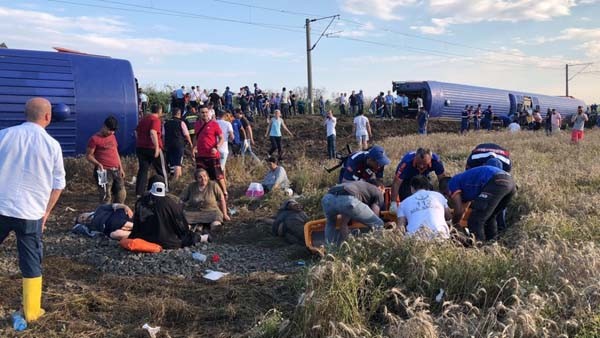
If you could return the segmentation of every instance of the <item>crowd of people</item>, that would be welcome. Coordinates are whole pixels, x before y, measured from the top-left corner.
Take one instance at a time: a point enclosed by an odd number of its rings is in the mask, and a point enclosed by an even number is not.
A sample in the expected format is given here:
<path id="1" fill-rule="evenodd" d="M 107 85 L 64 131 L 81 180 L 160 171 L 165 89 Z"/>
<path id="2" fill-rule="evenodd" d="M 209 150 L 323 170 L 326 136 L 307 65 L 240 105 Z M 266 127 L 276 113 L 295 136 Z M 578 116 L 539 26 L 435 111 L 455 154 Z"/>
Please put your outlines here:
<path id="1" fill-rule="evenodd" d="M 289 196 L 294 195 L 282 162 L 285 153 L 282 144 L 283 131 L 294 137 L 283 119 L 300 112 L 296 95 L 282 87 L 282 93 L 263 93 L 255 83 L 253 91 L 244 86 L 235 96 L 227 87 L 224 93 L 201 91 L 195 85 L 189 93 L 183 86 L 173 93 L 171 118 L 163 120 L 162 106 L 141 98 L 140 105 L 144 113 L 136 129 L 136 151 L 138 170 L 135 180 L 135 208 L 126 206 L 125 175 L 114 134 L 119 127 L 116 118 L 109 116 L 87 143 L 86 159 L 94 166 L 91 175 L 98 184 L 98 207 L 92 212 L 81 214 L 76 220 L 76 228 L 95 230 L 115 240 L 138 239 L 159 245 L 165 249 L 175 249 L 211 240 L 211 231 L 230 220 L 228 204 L 227 160 L 231 152 L 256 163 L 262 162 L 253 150 L 255 142 L 251 119 L 255 113 L 269 119 L 265 134 L 271 144 L 266 162 L 267 172 L 261 184 L 265 192 L 280 191 Z M 350 232 L 348 225 L 355 221 L 375 230 L 383 229 L 382 210 L 396 215 L 397 229 L 403 229 L 410 235 L 441 238 L 450 238 L 453 229 L 462 229 L 480 242 L 495 241 L 506 228 L 506 207 L 517 191 L 510 172 L 512 165 L 508 151 L 493 143 L 477 145 L 466 160 L 465 171 L 452 177 L 446 172 L 441 156 L 426 148 L 420 148 L 405 154 L 399 159 L 390 188 L 384 186 L 384 168 L 392 162 L 382 146 L 368 144 L 373 132 L 368 119 L 364 114 L 364 96 L 360 90 L 348 97 L 349 110 L 354 117 L 353 131 L 360 149 L 343 159 L 338 183 L 326 191 L 321 204 L 326 219 L 325 234 L 326 242 L 333 245 L 346 239 Z M 0 131 L 0 172 L 20 175 L 0 175 L 0 181 L 5 188 L 0 191 L 0 243 L 12 232 L 16 232 L 20 266 L 23 276 L 23 311 L 28 322 L 41 317 L 42 253 L 41 235 L 47 219 L 66 184 L 61 147 L 45 130 L 52 118 L 50 102 L 43 98 L 32 98 L 25 105 L 26 123 Z M 283 203 L 272 229 L 274 234 L 301 242 L 302 231 L 298 227 L 308 219 L 294 200 Z M 473 106 L 465 107 L 460 132 L 468 131 L 472 122 L 476 128 L 491 129 L 494 114 L 490 105 L 482 114 L 480 104 L 473 113 Z M 394 108 L 406 113 L 409 103 L 405 95 L 393 96 L 389 93 L 376 100 L 375 109 L 391 119 Z M 327 153 L 330 160 L 337 157 L 335 142 L 337 120 L 332 111 L 322 106 L 327 139 Z M 183 159 L 187 152 L 195 161 L 194 177 L 176 197 L 172 192 L 168 183 L 182 179 Z M 545 119 L 534 113 L 530 123 L 534 131 L 546 122 L 550 133 L 562 124 L 560 114 L 552 109 Z M 583 127 L 588 118 L 581 106 L 573 119 L 573 143 L 583 139 Z M 428 117 L 420 97 L 414 99 L 418 111 L 419 133 L 426 134 Z M 346 94 L 340 96 L 340 112 L 346 113 Z M 436 174 L 439 192 L 435 191 L 429 175 Z M 156 174 L 149 178 L 150 167 Z M 234 95 L 239 106 L 234 106 Z"/>
<path id="2" fill-rule="evenodd" d="M 451 229 L 464 230 L 468 234 L 472 234 L 475 240 L 483 242 L 497 240 L 500 233 L 506 230 L 505 209 L 516 192 L 516 186 L 513 178 L 509 173 L 512 167 L 509 151 L 496 144 L 487 143 L 476 146 L 466 160 L 465 171 L 452 177 L 446 171 L 439 155 L 426 148 L 421 148 L 404 154 L 397 165 L 390 191 L 389 206 L 385 202 L 386 189 L 383 183 L 385 166 L 391 163 L 383 148 L 376 145 L 367 150 L 355 152 L 346 158 L 340 171 L 338 184 L 328 190 L 322 201 L 322 207 L 326 218 L 325 237 L 327 243 L 336 244 L 345 240 L 350 232 L 348 225 L 357 222 L 375 231 L 383 229 L 384 223 L 380 212 L 387 209 L 397 216 L 397 229 L 404 231 L 409 235 L 417 235 L 424 238 L 450 238 Z M 440 192 L 434 191 L 429 175 L 432 171 L 436 174 Z"/>

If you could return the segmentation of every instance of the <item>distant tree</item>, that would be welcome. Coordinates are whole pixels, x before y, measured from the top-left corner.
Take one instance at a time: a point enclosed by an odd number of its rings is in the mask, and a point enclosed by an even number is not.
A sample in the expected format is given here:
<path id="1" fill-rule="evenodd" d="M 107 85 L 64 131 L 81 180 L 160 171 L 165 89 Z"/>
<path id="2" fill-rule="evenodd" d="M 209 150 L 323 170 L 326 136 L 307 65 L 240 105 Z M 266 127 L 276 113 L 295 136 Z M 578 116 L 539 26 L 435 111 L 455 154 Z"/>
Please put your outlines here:
<path id="1" fill-rule="evenodd" d="M 170 112 L 170 106 L 171 94 L 174 88 L 169 85 L 164 85 L 162 89 L 158 89 L 153 85 L 149 85 L 141 90 L 148 96 L 149 101 L 149 105 L 156 103 L 160 104 L 162 106 L 165 113 Z"/>

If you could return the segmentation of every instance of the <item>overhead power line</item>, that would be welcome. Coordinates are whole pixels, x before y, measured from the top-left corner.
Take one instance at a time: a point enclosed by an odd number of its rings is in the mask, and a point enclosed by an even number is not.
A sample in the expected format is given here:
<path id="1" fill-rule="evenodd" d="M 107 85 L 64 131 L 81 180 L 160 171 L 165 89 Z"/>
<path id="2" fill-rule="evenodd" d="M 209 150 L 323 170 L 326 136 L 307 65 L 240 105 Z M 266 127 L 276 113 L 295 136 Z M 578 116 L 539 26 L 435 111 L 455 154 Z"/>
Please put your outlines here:
<path id="1" fill-rule="evenodd" d="M 473 55 L 467 55 L 447 52 L 429 49 L 426 49 L 414 47 L 403 46 L 396 44 L 384 43 L 356 38 L 340 36 L 328 36 L 341 39 L 355 41 L 368 44 L 391 48 L 398 49 L 416 54 L 426 54 L 444 57 L 460 57 L 464 61 L 475 63 L 489 64 L 510 66 L 536 68 L 544 68 L 556 70 L 563 68 L 561 67 L 539 66 L 514 62 L 502 62 L 479 60 L 473 59 Z"/>
<path id="2" fill-rule="evenodd" d="M 118 7 L 112 6 L 78 2 L 65 0 L 49 0 L 47 1 L 86 7 L 100 8 L 123 11 L 127 12 L 153 14 L 156 15 L 208 20 L 225 22 L 242 24 L 256 26 L 265 28 L 285 31 L 303 33 L 302 27 L 298 26 L 272 24 L 260 22 L 250 21 L 221 17 L 189 13 L 185 12 L 153 7 L 149 6 L 135 5 L 117 1 L 101 0 L 96 0 L 103 2 L 127 7 Z"/>
<path id="3" fill-rule="evenodd" d="M 487 48 L 469 45 L 464 43 L 435 38 L 427 37 L 420 35 L 395 30 L 385 27 L 375 27 L 375 29 L 394 34 L 417 39 L 444 44 L 447 45 L 475 50 L 484 51 L 484 52 L 515 57 L 523 57 L 523 55 L 506 51 L 500 51 Z M 212 0 L 216 2 L 237 6 L 275 12 L 299 16 L 317 17 L 322 15 L 289 10 L 278 8 L 254 5 L 228 0 Z M 339 20 L 345 22 L 356 25 L 356 26 L 372 28 L 374 25 L 361 22 L 357 20 L 340 18 Z M 566 63 L 566 60 L 561 60 L 560 63 Z"/>

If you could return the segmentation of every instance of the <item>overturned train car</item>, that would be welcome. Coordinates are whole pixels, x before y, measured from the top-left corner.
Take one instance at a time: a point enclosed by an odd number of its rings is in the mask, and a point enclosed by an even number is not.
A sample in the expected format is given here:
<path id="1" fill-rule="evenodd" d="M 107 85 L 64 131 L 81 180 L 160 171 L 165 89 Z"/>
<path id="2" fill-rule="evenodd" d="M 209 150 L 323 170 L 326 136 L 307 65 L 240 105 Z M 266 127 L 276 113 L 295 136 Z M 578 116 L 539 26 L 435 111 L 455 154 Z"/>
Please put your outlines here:
<path id="1" fill-rule="evenodd" d="M 105 118 L 111 115 L 117 118 L 119 125 L 115 135 L 119 144 L 119 151 L 123 154 L 135 152 L 134 131 L 138 121 L 137 85 L 131 65 L 128 61 L 108 57 L 65 52 L 55 52 L 9 49 L 0 49 L 0 129 L 20 124 L 25 120 L 23 112 L 26 101 L 33 97 L 45 97 L 52 103 L 53 115 L 52 123 L 47 127 L 48 133 L 60 142 L 64 156 L 74 156 L 85 153 L 88 139 L 101 127 Z"/>
<path id="2" fill-rule="evenodd" d="M 585 107 L 585 103 L 581 100 L 570 97 L 551 96 L 510 90 L 506 90 L 434 81 L 416 81 L 414 82 L 393 82 L 393 90 L 398 94 L 406 94 L 410 100 L 420 96 L 423 100 L 424 108 L 429 112 L 431 117 L 452 120 L 460 120 L 462 111 L 466 105 L 477 107 L 479 103 L 484 110 L 490 105 L 497 116 L 512 116 L 526 109 L 537 109 L 544 115 L 548 109 L 556 109 L 564 116 L 576 113 L 578 105 Z"/>

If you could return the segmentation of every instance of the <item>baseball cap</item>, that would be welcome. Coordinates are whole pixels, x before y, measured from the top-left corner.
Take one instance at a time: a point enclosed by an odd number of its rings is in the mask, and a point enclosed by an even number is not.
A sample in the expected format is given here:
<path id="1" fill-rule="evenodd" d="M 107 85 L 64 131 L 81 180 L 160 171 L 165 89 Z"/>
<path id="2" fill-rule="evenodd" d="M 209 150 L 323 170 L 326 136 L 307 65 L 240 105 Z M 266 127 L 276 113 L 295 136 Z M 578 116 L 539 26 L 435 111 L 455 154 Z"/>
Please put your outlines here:
<path id="1" fill-rule="evenodd" d="M 150 188 L 150 193 L 155 196 L 162 197 L 164 197 L 166 194 L 166 188 L 165 183 L 161 182 L 155 182 L 154 184 L 153 182 L 151 189 Z"/>
<path id="2" fill-rule="evenodd" d="M 384 166 L 390 164 L 390 160 L 385 153 L 383 147 L 376 145 L 369 150 L 368 155 L 371 158 L 377 162 L 379 166 Z"/>

